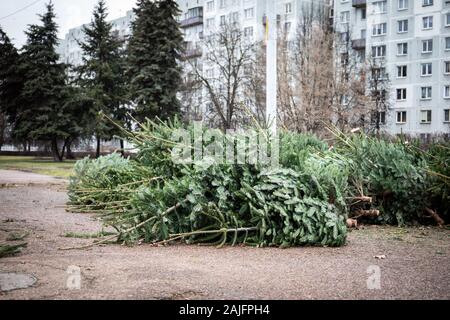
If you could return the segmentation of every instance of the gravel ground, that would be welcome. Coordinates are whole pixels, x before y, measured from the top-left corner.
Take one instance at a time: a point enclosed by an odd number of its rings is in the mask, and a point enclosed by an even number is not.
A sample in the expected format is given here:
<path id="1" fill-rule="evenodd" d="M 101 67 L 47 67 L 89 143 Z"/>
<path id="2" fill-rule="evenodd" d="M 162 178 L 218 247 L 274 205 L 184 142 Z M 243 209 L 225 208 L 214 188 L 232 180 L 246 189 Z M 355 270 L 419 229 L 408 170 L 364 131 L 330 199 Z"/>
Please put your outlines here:
<path id="1" fill-rule="evenodd" d="M 13 272 L 33 274 L 38 280 L 32 288 L 0 293 L 0 300 L 5 299 L 446 299 L 450 299 L 450 233 L 449 229 L 421 228 L 365 227 L 350 233 L 347 246 L 340 248 L 296 248 L 284 250 L 241 247 L 218 249 L 207 247 L 176 245 L 165 247 L 155 247 L 143 245 L 130 248 L 118 245 L 111 245 L 84 250 L 62 251 L 58 248 L 89 244 L 92 240 L 67 238 L 62 236 L 68 232 L 93 233 L 101 231 L 101 224 L 91 215 L 66 213 L 63 207 L 67 199 L 63 181 L 25 173 L 0 171 L 0 217 L 0 242 L 5 242 L 9 233 L 25 231 L 31 233 L 26 239 L 28 246 L 21 254 L 0 260 L 0 273 Z M 78 266 L 81 271 L 81 289 L 71 290 L 67 286 L 70 266 Z M 381 289 L 369 290 L 367 286 L 368 270 L 381 270 Z M 374 258 L 383 254 L 385 259 Z"/>

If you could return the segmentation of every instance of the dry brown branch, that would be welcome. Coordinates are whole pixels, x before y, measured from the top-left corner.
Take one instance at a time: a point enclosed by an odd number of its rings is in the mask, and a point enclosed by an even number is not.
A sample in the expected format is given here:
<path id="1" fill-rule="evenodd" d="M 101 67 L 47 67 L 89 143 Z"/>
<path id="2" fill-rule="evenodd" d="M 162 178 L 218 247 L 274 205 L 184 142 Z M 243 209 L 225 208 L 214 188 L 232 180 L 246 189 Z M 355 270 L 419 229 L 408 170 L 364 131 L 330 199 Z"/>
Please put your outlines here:
<path id="1" fill-rule="evenodd" d="M 438 226 L 442 227 L 445 223 L 445 222 L 437 213 L 437 212 L 429 208 L 425 208 L 425 211 L 429 214 L 431 218 L 433 218 L 438 225 Z"/>

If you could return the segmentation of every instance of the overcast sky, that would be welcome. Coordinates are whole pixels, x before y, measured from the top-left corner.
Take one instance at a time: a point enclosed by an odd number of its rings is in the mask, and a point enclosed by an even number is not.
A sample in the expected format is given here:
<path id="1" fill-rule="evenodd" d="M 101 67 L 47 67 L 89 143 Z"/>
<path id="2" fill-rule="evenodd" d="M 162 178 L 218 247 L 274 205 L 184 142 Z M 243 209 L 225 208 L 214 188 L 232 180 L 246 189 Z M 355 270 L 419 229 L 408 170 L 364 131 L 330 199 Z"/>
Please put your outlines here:
<path id="1" fill-rule="evenodd" d="M 0 25 L 17 46 L 20 47 L 27 41 L 24 32 L 29 24 L 39 23 L 39 17 L 36 15 L 45 12 L 45 5 L 50 0 L 0 0 Z M 85 23 L 90 22 L 93 9 L 99 0 L 52 0 L 54 4 L 57 20 L 59 27 L 59 37 L 62 39 L 69 29 L 79 26 Z M 127 11 L 134 7 L 136 0 L 105 0 L 109 11 L 109 19 L 114 19 L 125 15 Z M 37 3 L 7 18 L 3 18 L 31 4 L 36 1 Z"/>

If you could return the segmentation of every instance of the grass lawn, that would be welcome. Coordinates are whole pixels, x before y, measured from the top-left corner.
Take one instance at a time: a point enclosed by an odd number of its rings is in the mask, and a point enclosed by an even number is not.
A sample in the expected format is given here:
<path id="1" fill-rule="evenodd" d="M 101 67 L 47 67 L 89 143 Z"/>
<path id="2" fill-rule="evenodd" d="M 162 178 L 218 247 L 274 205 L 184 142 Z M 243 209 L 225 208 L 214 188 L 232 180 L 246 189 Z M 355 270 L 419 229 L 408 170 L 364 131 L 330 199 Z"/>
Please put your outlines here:
<path id="1" fill-rule="evenodd" d="M 15 170 L 36 173 L 55 177 L 64 178 L 68 178 L 72 173 L 72 169 L 75 163 L 75 161 L 66 160 L 62 163 L 54 162 L 52 158 L 35 157 L 17 156 L 0 156 L 0 169 L 11 170 Z"/>

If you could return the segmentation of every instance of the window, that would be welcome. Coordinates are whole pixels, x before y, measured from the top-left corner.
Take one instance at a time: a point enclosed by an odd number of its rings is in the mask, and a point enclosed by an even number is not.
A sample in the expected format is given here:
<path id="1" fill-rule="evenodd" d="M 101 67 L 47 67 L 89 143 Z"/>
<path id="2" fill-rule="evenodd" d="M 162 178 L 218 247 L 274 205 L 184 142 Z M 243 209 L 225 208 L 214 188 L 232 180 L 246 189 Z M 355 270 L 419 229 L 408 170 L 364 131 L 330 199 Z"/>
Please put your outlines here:
<path id="1" fill-rule="evenodd" d="M 214 69 L 210 69 L 206 70 L 206 77 L 209 78 L 214 78 Z"/>
<path id="2" fill-rule="evenodd" d="M 399 21 L 398 22 L 398 31 L 399 33 L 403 33 L 408 32 L 408 20 L 401 20 Z"/>
<path id="3" fill-rule="evenodd" d="M 386 68 L 382 67 L 375 67 L 372 71 L 372 78 L 378 80 L 386 79 L 387 78 L 386 73 Z"/>
<path id="4" fill-rule="evenodd" d="M 406 78 L 407 76 L 407 66 L 405 65 L 401 65 L 403 66 L 397 66 L 397 77 L 400 78 Z"/>
<path id="5" fill-rule="evenodd" d="M 213 28 L 214 26 L 214 22 L 215 24 L 214 18 L 210 18 L 206 20 L 206 24 L 207 28 Z"/>
<path id="6" fill-rule="evenodd" d="M 237 23 L 239 20 L 239 12 L 234 12 L 232 13 L 231 14 L 231 19 L 232 23 Z"/>
<path id="7" fill-rule="evenodd" d="M 422 87 L 421 90 L 421 99 L 424 100 L 428 100 L 432 98 L 432 87 Z"/>
<path id="8" fill-rule="evenodd" d="M 220 8 L 225 8 L 227 3 L 227 1 L 225 0 L 220 0 L 220 6 L 219 4 Z"/>
<path id="9" fill-rule="evenodd" d="M 341 98 L 341 104 L 345 106 L 349 105 L 349 97 L 347 95 L 343 95 Z"/>
<path id="10" fill-rule="evenodd" d="M 445 20 L 445 26 L 448 27 L 450 26 L 450 13 L 446 13 Z"/>
<path id="11" fill-rule="evenodd" d="M 423 6 L 432 6 L 433 4 L 433 0 L 423 0 L 422 5 Z"/>
<path id="12" fill-rule="evenodd" d="M 386 123 L 386 113 L 385 111 L 382 111 L 378 112 L 374 112 L 371 117 L 371 121 L 373 125 L 377 124 L 377 122 L 381 125 L 385 125 Z"/>
<path id="13" fill-rule="evenodd" d="M 373 3 L 374 7 L 374 13 L 386 13 L 387 11 L 387 1 L 377 1 Z"/>
<path id="14" fill-rule="evenodd" d="M 401 112 L 397 112 L 397 123 L 399 124 L 403 124 L 407 122 L 407 112 L 405 111 L 399 111 Z"/>
<path id="15" fill-rule="evenodd" d="M 399 88 L 401 89 L 397 89 L 397 100 L 399 101 L 403 101 L 407 99 L 407 89 L 405 88 Z"/>
<path id="16" fill-rule="evenodd" d="M 450 99 L 450 85 L 446 85 L 445 87 L 444 85 L 444 98 L 446 99 Z"/>
<path id="17" fill-rule="evenodd" d="M 398 0 L 398 10 L 404 10 L 408 9 L 408 0 Z"/>
<path id="18" fill-rule="evenodd" d="M 425 63 L 421 64 L 421 76 L 431 76 L 432 74 L 432 63 Z"/>
<path id="19" fill-rule="evenodd" d="M 450 109 L 445 109 L 444 112 L 444 121 L 445 123 L 449 123 L 450 121 Z"/>
<path id="20" fill-rule="evenodd" d="M 290 32 L 291 26 L 291 22 L 285 22 L 284 27 L 284 32 L 286 33 Z"/>
<path id="21" fill-rule="evenodd" d="M 285 13 L 288 14 L 292 13 L 292 3 L 286 3 L 285 6 Z"/>
<path id="22" fill-rule="evenodd" d="M 386 123 L 386 112 L 384 111 L 380 111 L 382 112 L 378 112 L 378 118 L 379 122 L 381 125 L 385 125 Z"/>
<path id="23" fill-rule="evenodd" d="M 397 44 L 397 55 L 407 55 L 408 53 L 408 43 L 401 43 Z"/>
<path id="24" fill-rule="evenodd" d="M 448 50 L 450 50 L 450 37 L 446 37 L 445 40 L 445 48 L 446 52 Z"/>
<path id="25" fill-rule="evenodd" d="M 245 28 L 244 29 L 244 36 L 247 37 L 253 37 L 254 31 L 253 27 L 247 27 Z"/>
<path id="26" fill-rule="evenodd" d="M 382 23 L 378 24 L 375 24 L 373 27 L 373 36 L 377 36 L 384 35 L 387 33 L 387 23 Z"/>
<path id="27" fill-rule="evenodd" d="M 226 24 L 226 17 L 227 16 L 224 15 L 220 16 L 220 24 L 221 26 L 225 26 Z"/>
<path id="28" fill-rule="evenodd" d="M 379 112 L 379 122 L 382 124 L 386 124 L 386 112 L 382 111 L 383 112 Z"/>
<path id="29" fill-rule="evenodd" d="M 433 27 L 433 16 L 428 16 L 423 18 L 423 29 L 432 29 Z"/>
<path id="30" fill-rule="evenodd" d="M 362 8 L 361 11 L 361 19 L 364 20 L 365 20 L 367 15 L 367 11 L 366 8 Z"/>
<path id="31" fill-rule="evenodd" d="M 361 32 L 361 39 L 366 39 L 366 29 L 362 29 Z"/>
<path id="32" fill-rule="evenodd" d="M 431 39 L 426 40 L 422 41 L 422 53 L 432 53 L 433 49 L 433 40 Z"/>
<path id="33" fill-rule="evenodd" d="M 213 103 L 209 102 L 207 103 L 206 104 L 206 108 L 208 112 L 213 112 L 215 111 Z"/>
<path id="34" fill-rule="evenodd" d="M 345 12 L 341 12 L 340 18 L 340 22 L 343 23 L 349 23 L 350 19 L 350 12 L 348 11 L 343 11 Z"/>
<path id="35" fill-rule="evenodd" d="M 250 19 L 254 17 L 254 8 L 248 8 L 250 9 L 246 9 L 245 8 L 244 13 L 246 19 Z"/>
<path id="36" fill-rule="evenodd" d="M 431 123 L 432 119 L 432 111 L 430 110 L 422 110 L 420 113 L 420 121 L 421 123 L 425 123 L 427 124 Z"/>
<path id="37" fill-rule="evenodd" d="M 450 74 L 450 61 L 445 61 L 444 64 L 444 74 L 448 74 L 446 75 Z"/>
<path id="38" fill-rule="evenodd" d="M 214 1 L 208 1 L 206 5 L 206 8 L 208 12 L 214 11 Z"/>
<path id="39" fill-rule="evenodd" d="M 348 53 L 343 53 L 341 56 L 341 65 L 344 67 L 348 65 L 349 61 L 349 57 Z"/>
<path id="40" fill-rule="evenodd" d="M 372 49 L 372 57 L 374 58 L 381 57 L 385 57 L 386 55 L 386 46 L 384 45 L 381 45 L 377 46 L 373 46 Z"/>

